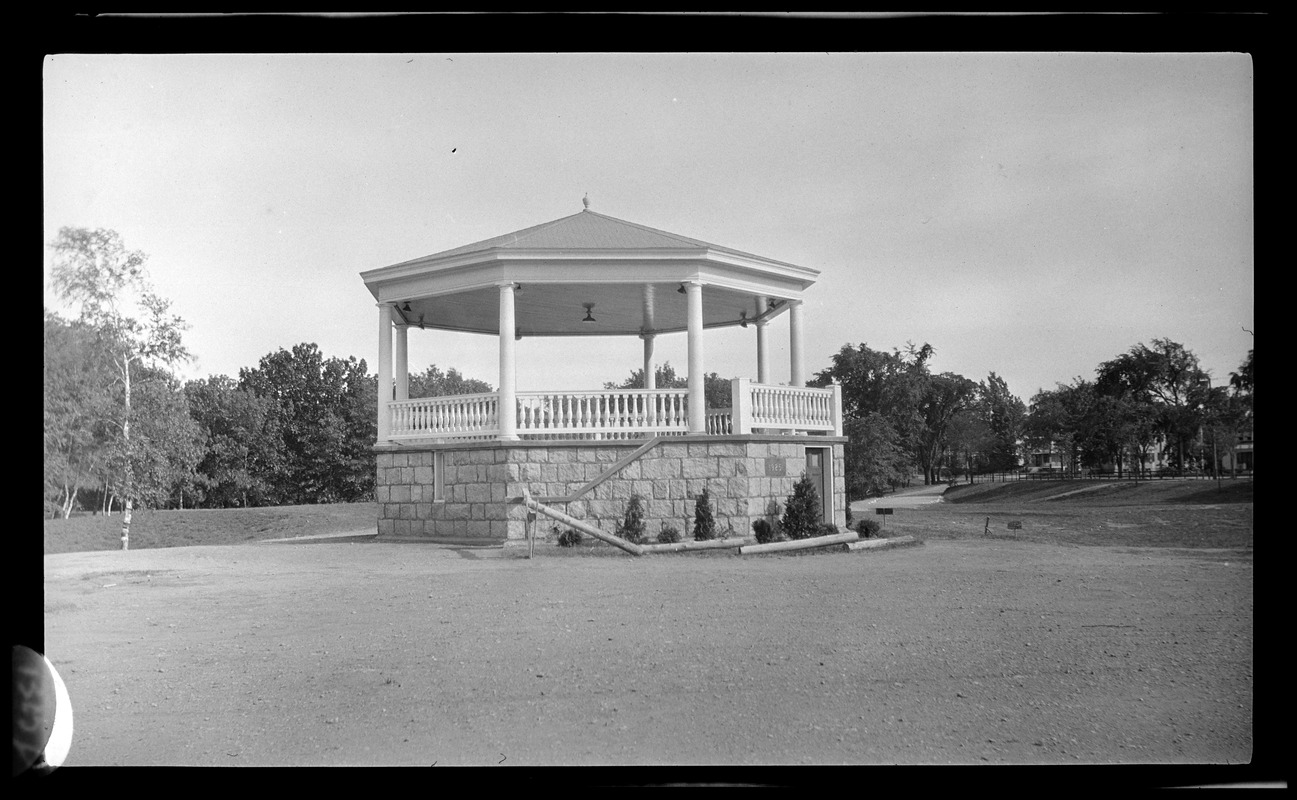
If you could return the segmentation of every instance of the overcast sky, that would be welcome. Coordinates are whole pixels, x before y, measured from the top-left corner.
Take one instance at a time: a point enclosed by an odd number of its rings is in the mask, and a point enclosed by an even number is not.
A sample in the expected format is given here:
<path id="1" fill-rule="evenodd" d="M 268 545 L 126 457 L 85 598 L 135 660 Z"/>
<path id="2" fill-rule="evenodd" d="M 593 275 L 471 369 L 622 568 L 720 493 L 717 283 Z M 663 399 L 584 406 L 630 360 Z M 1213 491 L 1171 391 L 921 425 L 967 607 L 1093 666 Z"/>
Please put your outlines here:
<path id="1" fill-rule="evenodd" d="M 129 248 L 147 252 L 152 280 L 191 327 L 184 339 L 197 359 L 179 371 L 186 378 L 236 374 L 278 349 L 314 341 L 327 356 L 357 356 L 377 372 L 377 311 L 359 273 L 577 213 L 585 194 L 599 213 L 821 271 L 806 295 L 806 360 L 812 376 L 846 343 L 888 351 L 926 342 L 936 348 L 931 368 L 983 381 L 994 370 L 1021 399 L 1081 376 L 1138 343 L 1166 337 L 1189 347 L 1218 381 L 1228 379 L 1254 344 L 1253 62 L 1243 54 L 519 54 L 355 55 L 56 55 L 44 67 L 44 241 L 52 242 L 61 226 L 115 229 Z M 637 338 L 581 339 L 581 358 L 572 358 L 570 339 L 528 339 L 518 344 L 518 389 L 597 388 L 638 368 L 643 350 Z M 494 337 L 411 331 L 410 371 L 436 364 L 497 385 L 497 345 Z M 705 336 L 706 371 L 756 377 L 754 329 L 726 329 Z M 771 327 L 776 381 L 788 380 L 787 315 Z M 660 337 L 656 356 L 685 371 L 685 336 Z M 61 308 L 49 292 L 47 247 L 45 305 Z"/>

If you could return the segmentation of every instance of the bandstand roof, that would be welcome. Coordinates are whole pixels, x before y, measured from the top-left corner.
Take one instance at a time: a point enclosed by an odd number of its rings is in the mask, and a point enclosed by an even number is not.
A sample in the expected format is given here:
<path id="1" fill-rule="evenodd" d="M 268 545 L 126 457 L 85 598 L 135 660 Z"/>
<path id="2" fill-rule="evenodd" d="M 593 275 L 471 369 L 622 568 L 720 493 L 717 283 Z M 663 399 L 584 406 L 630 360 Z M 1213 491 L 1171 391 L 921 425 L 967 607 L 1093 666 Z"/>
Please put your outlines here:
<path id="1" fill-rule="evenodd" d="M 520 286 L 515 295 L 515 329 L 521 336 L 629 335 L 683 331 L 687 328 L 685 295 L 678 290 L 686 280 L 703 283 L 703 327 L 737 325 L 756 320 L 758 298 L 768 298 L 767 318 L 780 313 L 819 277 L 818 271 L 614 218 L 585 209 L 580 213 L 485 240 L 360 274 L 377 301 L 394 303 L 404 321 L 414 326 L 494 334 L 498 332 L 499 284 L 512 282 Z"/>

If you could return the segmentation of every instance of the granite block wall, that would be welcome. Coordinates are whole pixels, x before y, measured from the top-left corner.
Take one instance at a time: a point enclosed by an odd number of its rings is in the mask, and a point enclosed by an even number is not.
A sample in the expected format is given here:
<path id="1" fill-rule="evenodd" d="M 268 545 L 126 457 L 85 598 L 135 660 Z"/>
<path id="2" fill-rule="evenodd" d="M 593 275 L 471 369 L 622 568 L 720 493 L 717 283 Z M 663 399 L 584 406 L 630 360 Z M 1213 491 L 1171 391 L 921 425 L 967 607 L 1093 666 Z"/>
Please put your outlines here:
<path id="1" fill-rule="evenodd" d="M 525 539 L 527 511 L 512 499 L 521 497 L 524 485 L 537 498 L 570 496 L 643 445 L 643 441 L 477 442 L 380 449 L 377 453 L 378 534 L 385 536 L 431 538 L 438 540 L 496 542 Z M 549 501 L 549 505 L 611 533 L 624 516 L 628 499 L 635 493 L 644 499 L 649 540 L 666 524 L 691 537 L 696 497 L 706 488 L 711 495 L 717 527 L 725 535 L 750 536 L 752 522 L 765 516 L 772 499 L 782 505 L 805 470 L 807 446 L 831 448 L 833 469 L 832 507 L 834 523 L 845 528 L 844 440 L 837 437 L 777 436 L 681 436 L 663 441 L 613 473 L 580 498 L 569 502 Z M 537 537 L 550 535 L 554 520 L 539 517 Z M 436 497 L 436 468 L 442 463 L 441 496 Z"/>

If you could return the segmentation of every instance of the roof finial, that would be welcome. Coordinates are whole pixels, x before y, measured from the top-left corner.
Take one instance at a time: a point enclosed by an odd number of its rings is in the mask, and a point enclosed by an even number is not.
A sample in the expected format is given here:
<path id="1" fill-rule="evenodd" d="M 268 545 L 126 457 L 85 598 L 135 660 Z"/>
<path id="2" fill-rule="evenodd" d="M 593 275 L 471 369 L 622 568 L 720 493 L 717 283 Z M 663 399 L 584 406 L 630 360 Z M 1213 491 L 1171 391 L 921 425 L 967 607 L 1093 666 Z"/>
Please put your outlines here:
<path id="1" fill-rule="evenodd" d="M 582 200 L 585 210 L 589 210 L 590 205 L 590 201 L 587 192 Z"/>

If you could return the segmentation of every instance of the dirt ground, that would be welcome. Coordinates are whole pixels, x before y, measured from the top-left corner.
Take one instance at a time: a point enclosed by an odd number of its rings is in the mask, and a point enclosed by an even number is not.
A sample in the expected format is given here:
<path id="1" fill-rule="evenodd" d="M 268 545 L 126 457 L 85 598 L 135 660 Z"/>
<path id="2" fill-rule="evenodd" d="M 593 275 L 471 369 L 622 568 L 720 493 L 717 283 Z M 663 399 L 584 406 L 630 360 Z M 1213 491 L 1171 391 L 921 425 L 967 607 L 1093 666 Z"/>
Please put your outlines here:
<path id="1" fill-rule="evenodd" d="M 637 558 L 606 549 L 560 556 L 553 547 L 528 560 L 519 551 L 380 542 L 240 545 L 45 555 L 45 650 L 67 683 L 75 712 L 75 735 L 66 765 L 536 765 L 1238 764 L 1253 755 L 1253 551 L 1061 545 L 965 538 L 903 549 L 793 556 L 671 554 Z"/>

